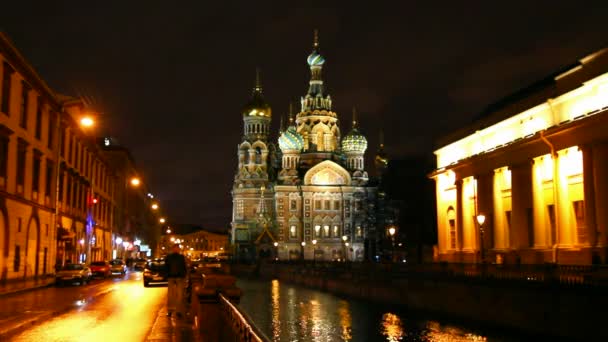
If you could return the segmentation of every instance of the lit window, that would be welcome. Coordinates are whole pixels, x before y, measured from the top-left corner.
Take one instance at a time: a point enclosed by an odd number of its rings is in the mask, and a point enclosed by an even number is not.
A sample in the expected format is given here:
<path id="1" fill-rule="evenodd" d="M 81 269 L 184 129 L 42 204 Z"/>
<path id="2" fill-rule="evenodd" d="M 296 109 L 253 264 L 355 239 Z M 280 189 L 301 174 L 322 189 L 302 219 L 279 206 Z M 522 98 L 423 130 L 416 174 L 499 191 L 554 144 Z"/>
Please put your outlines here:
<path id="1" fill-rule="evenodd" d="M 297 236 L 297 227 L 295 225 L 291 225 L 290 228 L 290 238 L 296 238 Z"/>
<path id="2" fill-rule="evenodd" d="M 321 227 L 320 225 L 315 225 L 314 229 L 315 235 L 315 237 L 320 237 L 320 233 Z"/>
<path id="3" fill-rule="evenodd" d="M 334 225 L 333 228 L 333 236 L 335 237 L 339 237 L 340 233 L 339 235 L 339 227 L 338 225 Z"/>
<path id="4" fill-rule="evenodd" d="M 324 233 L 324 237 L 328 237 L 330 236 L 329 233 L 330 233 L 329 230 L 329 225 L 324 225 L 323 228 Z"/>

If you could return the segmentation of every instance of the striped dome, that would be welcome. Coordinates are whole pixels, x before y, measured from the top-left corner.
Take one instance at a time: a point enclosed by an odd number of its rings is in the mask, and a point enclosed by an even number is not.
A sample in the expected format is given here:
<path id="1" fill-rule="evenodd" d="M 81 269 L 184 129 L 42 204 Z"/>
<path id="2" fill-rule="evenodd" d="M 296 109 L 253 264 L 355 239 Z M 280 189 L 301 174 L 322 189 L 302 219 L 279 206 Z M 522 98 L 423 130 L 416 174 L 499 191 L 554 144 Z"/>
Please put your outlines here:
<path id="1" fill-rule="evenodd" d="M 322 56 L 315 50 L 309 55 L 307 59 L 307 64 L 308 62 L 309 66 L 321 66 L 324 64 L 325 60 L 323 56 Z"/>
<path id="2" fill-rule="evenodd" d="M 347 153 L 352 152 L 364 153 L 367 148 L 367 140 L 364 135 L 359 132 L 355 127 L 342 139 L 342 151 Z"/>
<path id="3" fill-rule="evenodd" d="M 280 136 L 278 140 L 279 146 L 282 151 L 301 151 L 304 145 L 304 141 L 302 136 L 297 132 L 295 126 L 289 126 Z"/>

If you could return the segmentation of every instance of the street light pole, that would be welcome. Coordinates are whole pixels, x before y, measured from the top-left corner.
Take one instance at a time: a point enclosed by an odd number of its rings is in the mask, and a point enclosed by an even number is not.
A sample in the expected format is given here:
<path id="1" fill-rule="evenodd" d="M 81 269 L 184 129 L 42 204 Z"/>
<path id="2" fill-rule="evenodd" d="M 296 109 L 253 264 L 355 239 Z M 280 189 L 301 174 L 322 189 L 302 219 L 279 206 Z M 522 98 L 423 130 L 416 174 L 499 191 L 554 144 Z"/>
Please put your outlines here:
<path id="1" fill-rule="evenodd" d="M 313 248 L 313 264 L 316 264 L 316 248 L 317 240 L 315 239 L 312 240 Z"/>
<path id="2" fill-rule="evenodd" d="M 485 221 L 486 217 L 482 214 L 481 213 L 476 217 L 479 225 L 480 237 L 480 246 L 481 262 L 483 263 L 485 262 L 484 243 L 484 232 L 483 225 Z"/>
<path id="3" fill-rule="evenodd" d="M 304 247 L 306 246 L 306 242 L 304 241 L 301 242 L 302 254 L 302 261 L 304 261 Z"/>
<path id="4" fill-rule="evenodd" d="M 394 262 L 395 260 L 395 245 L 394 236 L 396 232 L 396 228 L 393 226 L 391 226 L 388 231 L 391 238 L 391 243 L 392 247 L 391 254 L 391 261 Z"/>
<path id="5" fill-rule="evenodd" d="M 345 235 L 342 236 L 343 244 L 343 252 L 344 250 L 343 256 L 345 262 L 346 260 L 346 245 L 348 237 Z"/>

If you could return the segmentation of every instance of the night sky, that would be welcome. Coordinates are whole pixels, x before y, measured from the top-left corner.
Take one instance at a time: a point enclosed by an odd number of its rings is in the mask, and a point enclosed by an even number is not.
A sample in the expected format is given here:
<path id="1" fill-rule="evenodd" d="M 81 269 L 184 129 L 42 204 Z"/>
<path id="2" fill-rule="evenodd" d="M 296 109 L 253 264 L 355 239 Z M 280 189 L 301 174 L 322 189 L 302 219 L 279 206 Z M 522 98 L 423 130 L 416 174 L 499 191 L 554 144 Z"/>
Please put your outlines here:
<path id="1" fill-rule="evenodd" d="M 230 191 L 236 167 L 236 148 L 242 133 L 241 108 L 249 99 L 254 82 L 256 66 L 260 67 L 265 97 L 273 109 L 273 127 L 278 128 L 279 116 L 287 113 L 290 100 L 299 107 L 299 98 L 307 91 L 309 72 L 305 57 L 311 52 L 313 29 L 319 29 L 321 52 L 327 60 L 323 72 L 325 83 L 339 117 L 343 134 L 349 131 L 352 107 L 356 105 L 361 129 L 369 137 L 368 162 L 376 151 L 380 129 L 384 129 L 387 151 L 392 158 L 430 154 L 438 137 L 467 125 L 486 106 L 608 44 L 608 0 L 594 3 L 561 1 L 509 1 L 500 6 L 492 1 L 397 1 L 402 5 L 375 7 L 385 1 L 363 2 L 366 6 L 356 7 L 350 0 L 335 8 L 286 8 L 257 1 L 219 5 L 224 1 L 162 1 L 100 1 L 93 5 L 86 1 L 39 1 L 1 6 L 0 27 L 53 89 L 72 96 L 83 96 L 101 114 L 99 133 L 112 135 L 131 150 L 146 182 L 173 222 L 200 224 L 216 229 L 229 227 L 231 207 Z"/>

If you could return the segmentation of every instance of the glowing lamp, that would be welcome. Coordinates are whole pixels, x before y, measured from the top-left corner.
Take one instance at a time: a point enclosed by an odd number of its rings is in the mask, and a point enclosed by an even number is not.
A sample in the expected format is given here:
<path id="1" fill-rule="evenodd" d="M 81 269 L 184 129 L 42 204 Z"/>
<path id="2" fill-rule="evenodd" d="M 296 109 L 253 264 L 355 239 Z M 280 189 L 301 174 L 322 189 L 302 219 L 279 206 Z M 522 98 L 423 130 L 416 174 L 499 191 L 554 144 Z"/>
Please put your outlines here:
<path id="1" fill-rule="evenodd" d="M 478 214 L 476 218 L 478 223 L 480 226 L 484 224 L 486 218 L 485 215 L 481 214 Z"/>

